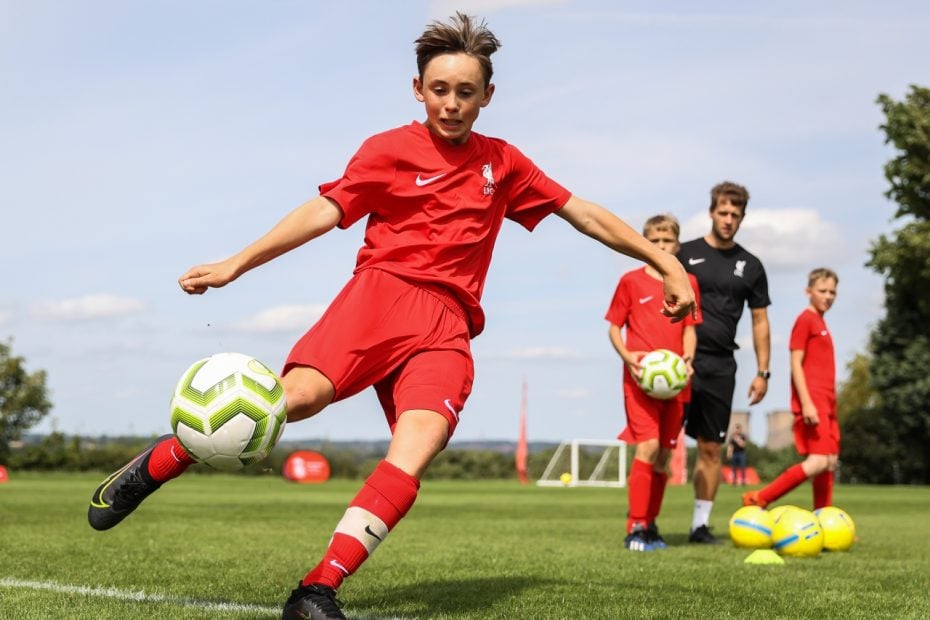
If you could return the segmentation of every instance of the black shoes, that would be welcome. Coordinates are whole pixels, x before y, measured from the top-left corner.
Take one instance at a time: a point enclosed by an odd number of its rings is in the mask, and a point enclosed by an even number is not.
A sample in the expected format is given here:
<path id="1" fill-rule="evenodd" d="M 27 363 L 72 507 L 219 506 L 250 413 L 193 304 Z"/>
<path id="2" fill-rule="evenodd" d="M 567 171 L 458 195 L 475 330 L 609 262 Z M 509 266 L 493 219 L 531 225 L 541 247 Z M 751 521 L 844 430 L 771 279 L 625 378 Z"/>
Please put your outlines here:
<path id="1" fill-rule="evenodd" d="M 151 452 L 158 443 L 173 436 L 169 434 L 159 438 L 125 466 L 107 477 L 94 492 L 88 512 L 89 524 L 96 530 L 107 530 L 118 524 L 135 509 L 146 497 L 159 488 L 162 484 L 152 479 L 148 472 L 148 463 Z"/>
<path id="2" fill-rule="evenodd" d="M 719 540 L 710 532 L 710 528 L 706 525 L 701 525 L 690 533 L 689 540 L 690 543 L 708 544 L 719 544 Z"/>
<path id="3" fill-rule="evenodd" d="M 654 521 L 647 526 L 646 533 L 647 540 L 650 542 L 655 550 L 659 550 L 666 549 L 668 546 L 660 534 L 656 524 Z"/>
<path id="4" fill-rule="evenodd" d="M 346 620 L 346 616 L 341 611 L 342 602 L 337 599 L 335 590 L 320 584 L 313 584 L 306 586 L 300 584 L 292 592 L 284 607 L 282 620 Z"/>

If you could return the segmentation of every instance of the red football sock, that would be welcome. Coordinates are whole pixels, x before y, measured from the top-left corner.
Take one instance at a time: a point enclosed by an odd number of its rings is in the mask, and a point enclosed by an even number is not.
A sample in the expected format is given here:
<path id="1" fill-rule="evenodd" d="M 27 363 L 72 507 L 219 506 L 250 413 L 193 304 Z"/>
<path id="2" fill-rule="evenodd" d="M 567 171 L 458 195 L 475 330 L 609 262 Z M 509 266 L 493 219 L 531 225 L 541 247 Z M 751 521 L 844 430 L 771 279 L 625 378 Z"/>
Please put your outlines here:
<path id="1" fill-rule="evenodd" d="M 832 505 L 832 495 L 835 477 L 833 471 L 825 470 L 812 478 L 814 510 Z"/>
<path id="2" fill-rule="evenodd" d="M 773 481 L 759 492 L 759 497 L 768 504 L 776 500 L 791 491 L 807 479 L 806 475 L 801 464 L 797 464 L 788 468 Z"/>
<path id="3" fill-rule="evenodd" d="M 648 512 L 648 519 L 649 523 L 653 523 L 659 514 L 661 507 L 668 478 L 667 472 L 659 472 L 652 470 L 650 497 Z"/>
<path id="4" fill-rule="evenodd" d="M 629 510 L 627 524 L 627 533 L 631 532 L 634 526 L 641 525 L 645 527 L 648 523 L 648 518 L 650 502 L 650 494 L 652 483 L 652 464 L 633 458 L 631 470 L 628 480 L 628 498 Z"/>
<path id="5" fill-rule="evenodd" d="M 148 465 L 148 472 L 156 482 L 164 482 L 180 476 L 195 461 L 183 448 L 175 436 L 173 436 L 156 444 L 150 455 Z"/>
<path id="6" fill-rule="evenodd" d="M 337 527 L 321 562 L 305 576 L 302 582 L 306 586 L 315 583 L 338 589 L 345 577 L 353 574 L 408 511 L 416 499 L 419 487 L 418 480 L 386 461 L 381 461 L 353 500 Z"/>

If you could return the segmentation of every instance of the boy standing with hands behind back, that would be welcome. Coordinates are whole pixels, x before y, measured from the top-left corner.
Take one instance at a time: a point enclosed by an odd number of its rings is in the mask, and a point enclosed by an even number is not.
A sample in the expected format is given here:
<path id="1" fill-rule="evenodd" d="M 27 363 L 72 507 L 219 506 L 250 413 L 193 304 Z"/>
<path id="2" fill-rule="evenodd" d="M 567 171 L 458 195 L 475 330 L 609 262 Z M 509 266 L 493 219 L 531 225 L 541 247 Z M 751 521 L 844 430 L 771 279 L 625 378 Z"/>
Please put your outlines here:
<path id="1" fill-rule="evenodd" d="M 745 492 L 742 497 L 744 505 L 766 506 L 789 492 L 809 478 L 813 478 L 813 506 L 815 510 L 832 504 L 834 471 L 839 451 L 840 432 L 836 415 L 835 360 L 833 341 L 823 317 L 835 301 L 838 277 L 831 269 L 819 268 L 810 272 L 806 291 L 811 303 L 796 319 L 790 339 L 791 391 L 791 407 L 795 417 L 794 428 L 795 443 L 798 453 L 807 457 L 803 462 L 790 467 L 762 490 Z"/>
<path id="2" fill-rule="evenodd" d="M 651 551 L 667 547 L 658 532 L 655 520 L 659 513 L 668 477 L 667 465 L 682 426 L 683 406 L 690 392 L 689 387 L 673 399 L 666 400 L 653 398 L 640 388 L 636 379 L 641 373 L 639 359 L 655 349 L 668 349 L 682 356 L 688 366 L 689 375 L 693 372 L 691 366 L 697 343 L 695 325 L 701 322 L 700 316 L 690 316 L 680 323 L 671 323 L 661 314 L 662 294 L 662 278 L 658 271 L 648 265 L 623 274 L 620 280 L 605 318 L 610 322 L 609 339 L 624 363 L 623 394 L 628 425 L 618 438 L 636 446 L 628 482 L 628 513 L 625 546 L 632 551 Z M 672 215 L 657 215 L 646 221 L 643 231 L 644 237 L 664 252 L 674 255 L 679 251 L 679 223 Z M 688 274 L 693 290 L 699 291 L 695 276 Z M 625 338 L 620 332 L 624 326 L 626 330 Z"/>

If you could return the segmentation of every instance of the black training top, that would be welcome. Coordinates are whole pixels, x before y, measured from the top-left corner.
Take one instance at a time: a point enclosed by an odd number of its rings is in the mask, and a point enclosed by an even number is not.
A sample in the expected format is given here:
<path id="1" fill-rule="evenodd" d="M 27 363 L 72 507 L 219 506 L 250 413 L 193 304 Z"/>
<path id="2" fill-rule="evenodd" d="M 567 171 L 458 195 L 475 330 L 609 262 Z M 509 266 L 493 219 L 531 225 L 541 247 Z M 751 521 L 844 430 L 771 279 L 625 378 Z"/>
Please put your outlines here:
<path id="1" fill-rule="evenodd" d="M 738 244 L 728 249 L 718 249 L 711 247 L 702 237 L 682 244 L 677 256 L 687 271 L 695 275 L 699 285 L 703 323 L 697 326 L 698 352 L 722 354 L 731 353 L 739 348 L 735 341 L 737 328 L 745 303 L 751 308 L 762 308 L 770 305 L 766 273 L 760 260 Z"/>

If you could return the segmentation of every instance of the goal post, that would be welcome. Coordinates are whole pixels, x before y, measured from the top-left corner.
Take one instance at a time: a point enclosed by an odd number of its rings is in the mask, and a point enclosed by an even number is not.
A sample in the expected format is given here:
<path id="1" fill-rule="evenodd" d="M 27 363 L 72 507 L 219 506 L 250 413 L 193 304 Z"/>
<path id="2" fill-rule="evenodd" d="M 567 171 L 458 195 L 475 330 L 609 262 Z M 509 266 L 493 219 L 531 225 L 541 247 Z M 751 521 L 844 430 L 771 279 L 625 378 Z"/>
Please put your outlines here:
<path id="1" fill-rule="evenodd" d="M 600 487 L 625 487 L 627 475 L 627 443 L 618 440 L 582 439 L 563 440 L 553 454 L 542 476 L 537 482 L 537 486 Z M 600 457 L 589 471 L 583 458 L 589 454 L 588 448 L 594 448 L 594 452 L 600 450 Z M 561 477 L 567 472 L 570 476 L 570 480 L 564 482 Z M 616 454 L 616 468 L 614 468 L 613 454 Z M 612 476 L 616 470 L 616 479 Z"/>

